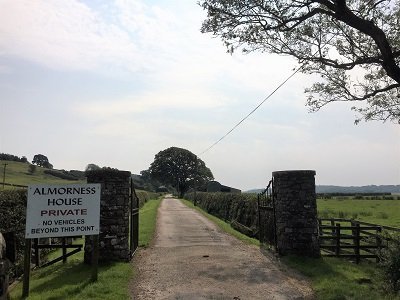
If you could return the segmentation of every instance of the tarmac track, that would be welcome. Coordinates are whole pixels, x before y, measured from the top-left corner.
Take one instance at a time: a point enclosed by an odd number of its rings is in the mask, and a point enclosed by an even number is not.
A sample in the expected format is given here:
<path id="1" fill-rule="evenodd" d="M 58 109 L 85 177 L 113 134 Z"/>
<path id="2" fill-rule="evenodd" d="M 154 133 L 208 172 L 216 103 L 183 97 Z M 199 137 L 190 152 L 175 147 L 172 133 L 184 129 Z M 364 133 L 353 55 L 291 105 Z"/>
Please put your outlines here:
<path id="1" fill-rule="evenodd" d="M 134 267 L 137 273 L 131 286 L 133 299 L 233 299 L 237 300 L 250 299 L 314 299 L 313 293 L 307 281 L 297 274 L 282 267 L 275 258 L 262 255 L 258 247 L 247 245 L 233 237 L 223 232 L 210 221 L 194 210 L 186 206 L 176 199 L 167 196 L 162 202 L 158 210 L 157 231 L 153 245 L 147 249 L 141 249 L 133 261 Z"/>

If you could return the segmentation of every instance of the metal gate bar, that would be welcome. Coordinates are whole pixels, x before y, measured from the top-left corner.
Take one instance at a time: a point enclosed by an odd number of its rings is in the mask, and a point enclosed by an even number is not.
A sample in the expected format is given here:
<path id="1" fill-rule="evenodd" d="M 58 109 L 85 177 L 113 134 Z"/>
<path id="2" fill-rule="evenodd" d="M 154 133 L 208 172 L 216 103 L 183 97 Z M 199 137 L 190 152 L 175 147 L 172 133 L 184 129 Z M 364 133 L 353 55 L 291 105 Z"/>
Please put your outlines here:
<path id="1" fill-rule="evenodd" d="M 266 188 L 262 192 L 258 194 L 257 200 L 258 208 L 258 214 L 259 236 L 259 240 L 262 245 L 267 244 L 277 247 L 276 227 L 275 210 L 275 199 L 273 189 L 273 179 L 271 179 L 268 184 Z"/>
<path id="2" fill-rule="evenodd" d="M 133 180 L 131 178 L 130 186 L 131 184 L 131 190 L 130 195 L 131 199 L 130 204 L 130 248 L 131 258 L 135 253 L 135 252 L 139 245 L 139 199 L 135 191 Z"/>

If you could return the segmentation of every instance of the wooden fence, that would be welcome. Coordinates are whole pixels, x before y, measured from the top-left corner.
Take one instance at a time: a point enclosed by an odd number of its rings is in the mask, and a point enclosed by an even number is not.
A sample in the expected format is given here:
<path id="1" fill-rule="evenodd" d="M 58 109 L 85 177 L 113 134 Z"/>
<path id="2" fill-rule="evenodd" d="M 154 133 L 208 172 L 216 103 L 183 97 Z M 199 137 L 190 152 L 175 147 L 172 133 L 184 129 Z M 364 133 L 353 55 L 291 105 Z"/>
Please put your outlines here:
<path id="1" fill-rule="evenodd" d="M 377 263 L 379 260 L 378 251 L 387 246 L 391 239 L 382 234 L 383 232 L 394 233 L 400 233 L 400 229 L 392 227 L 379 225 L 370 223 L 347 219 L 337 218 L 332 218 L 326 219 L 319 219 L 319 235 L 321 254 L 325 256 L 338 257 L 345 257 L 354 259 L 358 264 L 361 258 L 376 259 Z"/>
<path id="2" fill-rule="evenodd" d="M 36 267 L 46 267 L 63 260 L 63 264 L 67 262 L 67 258 L 79 252 L 83 249 L 84 244 L 73 244 L 74 238 L 81 238 L 81 236 L 77 236 L 75 237 L 67 237 L 47 238 L 33 239 L 33 247 L 34 258 L 33 260 Z M 41 257 L 40 250 L 42 249 L 62 249 L 62 254 L 58 257 L 50 261 L 48 261 L 43 264 L 41 262 Z M 68 249 L 73 249 L 73 251 L 67 252 Z"/>

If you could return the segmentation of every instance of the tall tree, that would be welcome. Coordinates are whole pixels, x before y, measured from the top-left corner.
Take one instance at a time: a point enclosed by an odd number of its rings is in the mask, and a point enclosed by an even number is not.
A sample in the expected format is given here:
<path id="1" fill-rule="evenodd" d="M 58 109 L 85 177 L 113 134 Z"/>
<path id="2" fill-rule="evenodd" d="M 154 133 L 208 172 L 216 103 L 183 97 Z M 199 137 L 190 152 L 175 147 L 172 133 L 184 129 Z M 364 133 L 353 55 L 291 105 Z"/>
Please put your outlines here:
<path id="1" fill-rule="evenodd" d="M 46 156 L 42 154 L 36 154 L 33 159 L 32 162 L 32 164 L 35 164 L 42 167 L 52 169 L 53 167 L 53 165 L 51 164 Z"/>
<path id="2" fill-rule="evenodd" d="M 101 169 L 98 165 L 91 163 L 87 165 L 85 169 L 85 172 L 96 170 L 100 170 Z"/>
<path id="3" fill-rule="evenodd" d="M 400 0 L 394 0 L 257 0 L 200 0 L 200 4 L 208 13 L 207 19 L 203 22 L 202 32 L 210 32 L 217 36 L 221 37 L 230 52 L 240 47 L 244 52 L 259 51 L 293 56 L 302 65 L 301 72 L 309 74 L 319 74 L 321 79 L 306 90 L 307 95 L 307 104 L 311 111 L 316 111 L 327 104 L 336 101 L 361 101 L 361 106 L 351 108 L 361 114 L 356 123 L 362 120 L 390 120 L 400 125 Z"/>
<path id="4" fill-rule="evenodd" d="M 197 188 L 207 183 L 208 181 L 213 180 L 213 174 L 201 159 L 191 152 L 185 149 L 175 147 L 171 147 L 162 151 L 161 151 L 156 155 L 154 160 L 149 169 L 150 175 L 155 179 L 166 185 L 170 185 L 176 188 L 181 197 L 191 188 Z"/>

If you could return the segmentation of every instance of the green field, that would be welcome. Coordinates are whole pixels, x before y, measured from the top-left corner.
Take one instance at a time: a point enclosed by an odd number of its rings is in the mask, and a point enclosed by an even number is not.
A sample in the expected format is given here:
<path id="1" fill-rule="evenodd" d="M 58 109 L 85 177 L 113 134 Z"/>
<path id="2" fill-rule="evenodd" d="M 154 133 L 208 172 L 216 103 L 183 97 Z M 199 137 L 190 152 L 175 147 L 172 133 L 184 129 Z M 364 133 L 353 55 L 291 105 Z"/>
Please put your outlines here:
<path id="1" fill-rule="evenodd" d="M 400 200 L 366 200 L 344 199 L 318 199 L 317 204 L 318 214 L 320 218 L 345 218 L 358 220 L 382 225 L 398 227 L 400 228 Z"/>
<path id="2" fill-rule="evenodd" d="M 5 177 L 5 182 L 7 183 L 19 185 L 39 184 L 46 183 L 52 184 L 79 183 L 83 183 L 83 181 L 66 180 L 50 175 L 43 173 L 47 169 L 40 167 L 36 166 L 36 171 L 31 176 L 28 172 L 29 163 L 25 163 L 10 161 L 6 161 L 0 160 L 0 188 L 3 188 L 3 180 L 4 164 L 7 164 L 6 168 Z M 6 189 L 13 188 L 9 186 L 5 186 Z"/>

